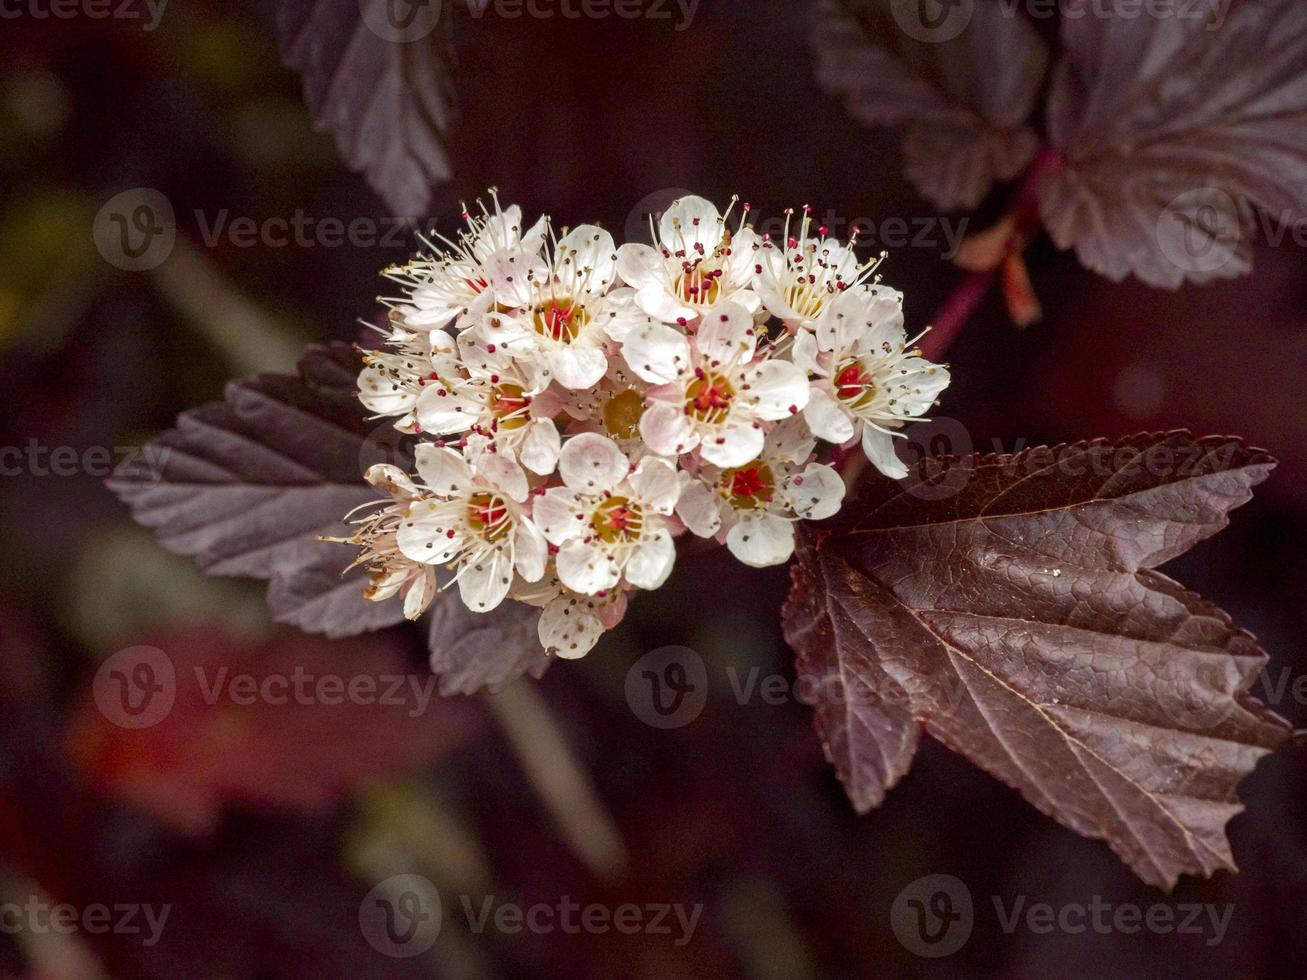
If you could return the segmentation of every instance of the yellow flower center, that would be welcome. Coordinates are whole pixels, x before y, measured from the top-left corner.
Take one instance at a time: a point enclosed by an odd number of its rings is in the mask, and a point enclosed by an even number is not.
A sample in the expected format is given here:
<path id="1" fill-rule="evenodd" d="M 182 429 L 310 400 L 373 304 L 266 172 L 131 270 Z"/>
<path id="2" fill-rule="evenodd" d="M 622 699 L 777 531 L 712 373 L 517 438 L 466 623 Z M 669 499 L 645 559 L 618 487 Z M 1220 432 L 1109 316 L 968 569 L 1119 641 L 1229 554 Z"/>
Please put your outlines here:
<path id="1" fill-rule="evenodd" d="M 520 385 L 505 382 L 492 388 L 490 399 L 490 410 L 497 420 L 500 429 L 511 430 L 521 428 L 529 423 L 529 407 L 531 400 Z"/>
<path id="2" fill-rule="evenodd" d="M 633 389 L 627 389 L 607 400 L 603 407 L 602 413 L 605 427 L 609 435 L 618 439 L 633 439 L 639 436 L 639 424 L 644 408 L 643 400 L 639 393 Z"/>
<path id="3" fill-rule="evenodd" d="M 504 536 L 510 529 L 512 524 L 507 504 L 499 495 L 484 491 L 471 495 L 468 504 L 468 523 L 471 529 L 486 540 L 495 541 Z"/>
<path id="4" fill-rule="evenodd" d="M 700 421 L 710 423 L 715 423 L 724 421 L 736 391 L 724 376 L 710 372 L 700 372 L 699 376 L 686 388 L 685 413 Z"/>
<path id="5" fill-rule="evenodd" d="M 569 300 L 551 300 L 536 308 L 533 317 L 533 326 L 537 333 L 568 344 L 577 338 L 588 321 L 589 317 L 584 307 Z"/>
<path id="6" fill-rule="evenodd" d="M 838 397 L 853 408 L 861 408 L 869 404 L 876 397 L 876 388 L 870 375 L 859 361 L 850 361 L 843 365 L 835 374 L 834 383 Z"/>
<path id="7" fill-rule="evenodd" d="M 591 518 L 591 523 L 597 535 L 604 541 L 610 543 L 633 540 L 639 537 L 643 524 L 643 514 L 639 505 L 624 497 L 610 497 L 597 507 Z"/>
<path id="8" fill-rule="evenodd" d="M 723 494 L 727 496 L 733 508 L 740 510 L 755 509 L 762 507 L 772 500 L 775 489 L 775 479 L 772 469 L 764 462 L 753 462 L 744 467 L 728 470 L 723 476 L 720 483 Z"/>

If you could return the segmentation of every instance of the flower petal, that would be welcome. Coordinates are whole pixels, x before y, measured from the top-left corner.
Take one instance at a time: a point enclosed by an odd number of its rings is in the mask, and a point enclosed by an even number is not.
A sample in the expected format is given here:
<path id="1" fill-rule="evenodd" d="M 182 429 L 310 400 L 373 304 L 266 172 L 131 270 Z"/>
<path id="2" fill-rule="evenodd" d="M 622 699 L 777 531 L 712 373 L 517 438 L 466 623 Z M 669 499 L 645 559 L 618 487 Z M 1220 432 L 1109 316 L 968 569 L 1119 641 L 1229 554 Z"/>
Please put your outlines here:
<path id="1" fill-rule="evenodd" d="M 583 520 L 577 518 L 582 515 L 579 494 L 564 487 L 553 487 L 534 499 L 532 519 L 549 542 L 560 545 L 571 539 L 584 535 L 589 529 Z"/>
<path id="2" fill-rule="evenodd" d="M 641 436 L 650 449 L 659 455 L 675 456 L 694 448 L 699 443 L 699 438 L 681 410 L 676 406 L 663 402 L 656 402 L 647 408 L 640 420 L 639 428 Z"/>
<path id="3" fill-rule="evenodd" d="M 678 256 L 692 261 L 710 256 L 721 243 L 724 236 L 723 221 L 718 209 L 709 201 L 697 195 L 688 195 L 674 201 L 662 215 L 659 224 L 659 236 L 661 244 Z"/>
<path id="4" fill-rule="evenodd" d="M 466 606 L 475 612 L 487 612 L 497 607 L 506 597 L 512 582 L 512 565 L 505 547 L 489 548 L 466 562 L 460 570 L 458 580 L 460 595 Z"/>
<path id="5" fill-rule="evenodd" d="M 754 405 L 754 410 L 759 417 L 769 420 L 779 420 L 795 415 L 806 407 L 810 396 L 810 385 L 804 372 L 791 362 L 771 359 L 759 364 L 746 375 L 749 395 Z"/>
<path id="6" fill-rule="evenodd" d="M 591 595 L 616 587 L 621 578 L 621 568 L 610 555 L 598 548 L 579 540 L 572 540 L 563 545 L 556 558 L 558 576 L 564 585 L 576 592 Z"/>
<path id="7" fill-rule="evenodd" d="M 793 361 L 800 369 L 808 373 L 821 376 L 827 373 L 818 360 L 819 354 L 818 342 L 815 334 L 807 330 L 800 330 L 795 338 L 792 350 Z"/>
<path id="8" fill-rule="evenodd" d="M 560 453 L 559 470 L 565 484 L 572 489 L 589 493 L 600 493 L 613 489 L 630 474 L 630 462 L 614 441 L 596 433 L 581 433 L 569 439 Z"/>
<path id="9" fill-rule="evenodd" d="M 765 435 L 760 424 L 745 421 L 719 428 L 716 433 L 703 438 L 700 449 L 703 459 L 721 468 L 738 467 L 758 457 L 764 447 Z"/>
<path id="10" fill-rule="evenodd" d="M 599 619 L 575 596 L 564 594 L 547 604 L 541 614 L 538 626 L 538 635 L 542 645 L 546 650 L 564 659 L 578 659 L 588 653 L 602 636 L 604 629 Z"/>
<path id="11" fill-rule="evenodd" d="M 636 296 L 636 303 L 638 308 L 648 315 L 664 322 L 683 324 L 698 317 L 698 312 L 676 297 L 671 291 L 671 284 L 662 280 L 639 287 Z"/>
<path id="12" fill-rule="evenodd" d="M 625 579 L 635 587 L 651 590 L 659 588 L 669 577 L 675 563 L 675 546 L 670 534 L 663 528 L 644 540 L 631 556 L 625 568 Z"/>
<path id="13" fill-rule="evenodd" d="M 665 263 L 658 251 L 649 245 L 638 243 L 626 243 L 617 249 L 617 272 L 623 282 L 637 290 L 647 286 L 659 286 L 664 278 Z"/>
<path id="14" fill-rule="evenodd" d="M 418 496 L 418 490 L 415 484 L 408 474 L 398 467 L 390 464 L 376 464 L 369 467 L 365 474 L 365 479 L 369 484 L 398 498 L 410 498 Z"/>
<path id="15" fill-rule="evenodd" d="M 435 579 L 433 570 L 425 569 L 417 575 L 409 586 L 404 598 L 403 607 L 405 618 L 411 621 L 420 617 L 431 601 L 435 593 Z"/>
<path id="16" fill-rule="evenodd" d="M 530 519 L 519 518 L 515 521 L 514 534 L 514 568 L 521 578 L 532 583 L 539 581 L 544 575 L 548 554 L 547 543 L 541 531 Z"/>
<path id="17" fill-rule="evenodd" d="M 791 476 L 786 482 L 784 490 L 790 506 L 796 515 L 807 520 L 822 520 L 832 516 L 839 510 L 845 494 L 845 485 L 837 470 L 826 464 L 812 463 L 806 467 L 802 473 Z"/>
<path id="18" fill-rule="evenodd" d="M 458 494 L 474 480 L 472 470 L 462 455 L 453 449 L 438 447 L 428 442 L 420 442 L 414 450 L 417 473 L 425 486 L 437 493 L 447 496 Z"/>
<path id="19" fill-rule="evenodd" d="M 529 492 L 529 486 L 526 475 L 517 462 L 504 454 L 487 452 L 479 457 L 476 464 L 477 475 L 489 486 L 511 499 L 519 503 L 526 500 Z"/>
<path id="20" fill-rule="evenodd" d="M 684 333 L 653 318 L 646 318 L 643 324 L 628 332 L 622 349 L 623 356 L 631 370 L 644 381 L 653 384 L 667 384 L 676 380 L 689 369 L 691 353 L 689 340 Z"/>
<path id="21" fill-rule="evenodd" d="M 892 407 L 898 413 L 911 416 L 920 416 L 930 409 L 938 396 L 949 384 L 951 379 L 948 369 L 919 357 L 908 357 L 899 362 L 894 374 L 889 378 L 887 384 L 893 391 Z"/>
<path id="22" fill-rule="evenodd" d="M 405 413 L 412 409 L 417 400 L 415 394 L 407 388 L 400 386 L 379 367 L 374 365 L 363 368 L 359 375 L 357 383 L 360 401 L 369 411 L 378 415 L 396 415 Z"/>
<path id="23" fill-rule="evenodd" d="M 453 560 L 462 550 L 466 543 L 465 535 L 455 519 L 449 505 L 433 500 L 415 502 L 410 508 L 406 519 L 401 522 L 396 533 L 397 545 L 403 555 L 413 561 L 423 564 L 444 564 Z"/>
<path id="24" fill-rule="evenodd" d="M 465 431 L 475 423 L 482 409 L 481 405 L 475 401 L 455 394 L 437 382 L 424 387 L 417 400 L 417 419 L 427 433 L 442 435 Z"/>
<path id="25" fill-rule="evenodd" d="M 555 245 L 554 275 L 565 291 L 575 294 L 583 293 L 594 296 L 603 295 L 616 277 L 616 247 L 611 233 L 595 225 L 579 225 Z"/>
<path id="26" fill-rule="evenodd" d="M 816 438 L 814 437 L 802 413 L 785 419 L 777 423 L 767 435 L 763 456 L 775 464 L 783 466 L 794 466 L 806 463 L 816 447 Z"/>
<path id="27" fill-rule="evenodd" d="M 790 522 L 766 513 L 750 513 L 743 516 L 727 534 L 727 547 L 734 556 L 747 565 L 754 567 L 765 567 L 784 563 L 791 557 L 794 547 L 794 530 Z"/>
<path id="28" fill-rule="evenodd" d="M 884 475 L 892 479 L 902 479 L 908 475 L 908 469 L 896 456 L 892 438 L 889 434 L 868 424 L 863 427 L 862 440 L 863 450 L 870 462 Z"/>
<path id="29" fill-rule="evenodd" d="M 675 513 L 691 532 L 700 537 L 706 538 L 714 536 L 721 526 L 720 498 L 713 490 L 698 480 L 690 479 L 682 490 L 676 505 Z"/>
<path id="30" fill-rule="evenodd" d="M 733 302 L 726 302 L 715 307 L 703 317 L 695 336 L 695 347 L 701 357 L 713 363 L 746 363 L 752 359 L 756 347 L 757 333 L 753 317 L 745 308 Z"/>
<path id="31" fill-rule="evenodd" d="M 561 447 L 561 437 L 557 426 L 550 418 L 538 418 L 531 421 L 518 451 L 518 457 L 524 468 L 541 475 L 550 475 L 556 467 Z"/>
<path id="32" fill-rule="evenodd" d="M 681 487 L 675 467 L 666 461 L 652 456 L 642 460 L 627 480 L 637 498 L 647 509 L 662 515 L 670 515 L 673 511 L 680 493 Z"/>
<path id="33" fill-rule="evenodd" d="M 607 371 L 608 365 L 607 359 L 602 349 L 598 347 L 571 345 L 548 351 L 546 360 L 553 377 L 562 387 L 574 390 L 587 389 L 599 383 Z"/>
<path id="34" fill-rule="evenodd" d="M 855 432 L 853 419 L 850 413 L 838 403 L 824 386 L 812 386 L 808 404 L 804 411 L 804 417 L 813 433 L 819 438 L 835 444 L 840 445 L 853 438 Z"/>

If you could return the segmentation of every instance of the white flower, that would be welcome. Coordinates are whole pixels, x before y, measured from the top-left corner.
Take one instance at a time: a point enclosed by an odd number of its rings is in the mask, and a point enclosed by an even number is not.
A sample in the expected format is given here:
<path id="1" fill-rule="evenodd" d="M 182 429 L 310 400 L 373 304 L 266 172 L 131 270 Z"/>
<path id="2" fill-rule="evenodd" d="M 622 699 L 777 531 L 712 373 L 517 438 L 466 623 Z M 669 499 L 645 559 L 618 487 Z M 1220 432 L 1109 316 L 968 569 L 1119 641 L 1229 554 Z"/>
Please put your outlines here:
<path id="1" fill-rule="evenodd" d="M 434 254 L 419 257 L 402 267 L 388 269 L 385 274 L 406 288 L 405 298 L 389 301 L 408 327 L 421 330 L 443 328 L 464 314 L 485 312 L 495 305 L 494 283 L 496 270 L 511 255 L 538 253 L 546 237 L 549 219 L 542 217 L 529 229 L 523 232 L 521 210 L 516 204 L 502 211 L 497 198 L 492 190 L 493 214 L 482 207 L 482 214 L 475 216 L 463 212 L 468 229 L 459 234 L 457 242 L 438 237 L 437 243 L 429 242 Z"/>
<path id="2" fill-rule="evenodd" d="M 639 424 L 645 408 L 646 384 L 631 371 L 620 354 L 610 356 L 608 371 L 598 384 L 588 389 L 567 392 L 564 405 L 567 415 L 575 421 L 574 428 L 578 431 L 596 431 L 613 439 L 627 456 L 636 462 L 649 452 L 640 436 Z"/>
<path id="3" fill-rule="evenodd" d="M 360 547 L 360 556 L 348 567 L 367 566 L 370 574 L 369 584 L 364 591 L 364 598 L 373 601 L 383 601 L 401 593 L 404 598 L 404 615 L 411 620 L 417 619 L 426 609 L 437 591 L 436 571 L 404 556 L 398 546 L 396 532 L 411 502 L 421 496 L 421 492 L 403 470 L 388 464 L 379 464 L 369 468 L 365 477 L 372 485 L 387 492 L 393 498 L 390 505 L 369 514 L 357 522 L 363 526 L 348 539 L 325 538 Z"/>
<path id="4" fill-rule="evenodd" d="M 628 603 L 626 589 L 616 588 L 594 596 L 578 593 L 565 587 L 555 573 L 546 575 L 535 587 L 514 591 L 513 597 L 542 609 L 537 629 L 540 641 L 545 650 L 564 659 L 579 659 L 591 651 L 604 632 L 615 627 L 625 615 Z"/>
<path id="5" fill-rule="evenodd" d="M 672 514 L 681 488 L 673 465 L 656 457 L 645 457 L 632 472 L 628 459 L 614 441 L 595 433 L 582 433 L 571 438 L 563 447 L 558 466 L 565 486 L 547 489 L 535 502 L 534 512 L 537 523 L 549 542 L 557 547 L 556 568 L 562 584 L 573 591 L 594 596 L 616 588 L 624 580 L 636 588 L 657 589 L 670 574 L 675 556 Z"/>
<path id="6" fill-rule="evenodd" d="M 424 387 L 440 377 L 457 373 L 459 362 L 454 339 L 444 331 L 412 332 L 400 327 L 394 328 L 387 341 L 390 351 L 369 351 L 362 356 L 365 365 L 357 380 L 360 402 L 377 417 L 398 416 L 394 426 L 400 431 L 411 434 L 419 431 L 416 408 Z"/>
<path id="7" fill-rule="evenodd" d="M 616 277 L 616 250 L 611 234 L 595 225 L 582 225 L 566 235 L 543 257 L 525 251 L 501 262 L 493 281 L 500 306 L 512 308 L 512 312 L 491 318 L 481 335 L 490 344 L 507 350 L 546 385 L 552 380 L 569 389 L 586 389 L 596 384 L 609 369 L 604 346 L 610 341 L 605 326 L 621 314 L 631 298 L 627 292 L 609 293 Z"/>
<path id="8" fill-rule="evenodd" d="M 489 452 L 480 458 L 475 469 L 456 451 L 424 443 L 416 448 L 416 466 L 422 482 L 431 493 L 413 501 L 396 531 L 397 545 L 404 556 L 422 564 L 451 566 L 465 605 L 478 612 L 496 608 L 509 591 L 515 572 L 529 582 L 543 577 L 548 545 L 527 514 L 528 484 L 523 470 L 512 460 Z"/>
<path id="9" fill-rule="evenodd" d="M 523 232 L 520 208 L 484 210 L 455 241 L 389 274 L 406 286 L 405 296 L 392 300 L 385 345 L 365 354 L 358 395 L 366 409 L 415 439 L 416 475 L 388 464 L 372 467 L 366 477 L 390 498 L 369 504 L 350 539 L 370 572 L 369 599 L 402 598 L 409 619 L 422 614 L 441 585 L 457 582 L 464 604 L 483 612 L 509 598 L 539 608 L 538 638 L 547 652 L 562 658 L 582 657 L 623 617 L 631 591 L 661 587 L 674 567 L 676 536 L 686 531 L 724 543 L 737 559 L 753 567 L 779 564 L 794 554 L 796 521 L 830 518 L 845 497 L 841 475 L 814 455 L 819 438 L 846 447 L 859 438 L 870 460 L 887 476 L 905 476 L 890 438 L 906 421 L 921 417 L 950 379 L 946 368 L 928 363 L 904 336 L 901 295 L 880 285 L 875 262 L 860 263 L 852 249 L 813 225 L 807 207 L 796 230 L 787 218 L 782 243 L 759 237 L 741 220 L 733 232 L 711 202 L 693 195 L 676 201 L 654 224 L 654 246 L 621 245 L 597 225 L 583 225 L 555 240 L 546 218 Z"/>
<path id="10" fill-rule="evenodd" d="M 625 244 L 618 250 L 617 267 L 622 280 L 636 290 L 635 302 L 643 312 L 664 322 L 686 326 L 721 303 L 732 301 L 745 308 L 751 314 L 760 308 L 759 297 L 749 289 L 756 272 L 761 241 L 751 229 L 741 226 L 733 235 L 725 226 L 725 219 L 711 202 L 699 196 L 688 196 L 675 201 L 660 218 L 654 247 L 636 243 Z"/>
<path id="11" fill-rule="evenodd" d="M 903 325 L 902 295 L 890 288 L 877 286 L 844 292 L 822 312 L 814 333 L 802 332 L 795 339 L 793 354 L 796 363 L 815 375 L 805 417 L 815 436 L 842 445 L 859 436 L 868 459 L 885 475 L 897 479 L 907 476 L 907 468 L 896 458 L 892 443 L 893 430 L 926 412 L 951 379 L 947 368 L 927 361 L 915 350 L 909 350 Z"/>
<path id="12" fill-rule="evenodd" d="M 507 352 L 489 352 L 470 329 L 459 336 L 458 348 L 461 354 L 456 368 L 426 382 L 416 402 L 416 416 L 422 431 L 435 436 L 460 435 L 471 459 L 486 451 L 506 452 L 534 473 L 546 475 L 554 471 L 562 442 L 554 418 L 561 410 L 561 400 L 546 393 L 536 377 L 529 377 Z"/>
<path id="13" fill-rule="evenodd" d="M 805 205 L 798 237 L 791 237 L 790 220 L 794 211 L 787 211 L 783 248 L 766 248 L 761 252 L 754 286 L 767 310 L 792 328 L 813 328 L 818 318 L 832 300 L 843 292 L 861 287 L 874 273 L 883 257 L 864 263 L 860 262 L 851 248 L 828 236 L 825 227 L 817 229 L 820 238 L 810 238 L 811 222 L 810 209 Z"/>
<path id="14" fill-rule="evenodd" d="M 649 393 L 650 405 L 641 419 L 640 432 L 651 449 L 661 455 L 674 456 L 699 448 L 704 459 L 717 466 L 736 467 L 756 458 L 764 446 L 764 422 L 783 419 L 802 411 L 808 402 L 809 386 L 805 374 L 795 364 L 770 357 L 756 358 L 758 337 L 752 316 L 743 308 L 728 302 L 703 319 L 692 338 L 664 324 L 650 323 L 629 333 L 623 351 L 632 371 L 654 386 Z"/>
<path id="15" fill-rule="evenodd" d="M 758 568 L 783 563 L 792 556 L 794 545 L 794 520 L 822 520 L 838 512 L 846 488 L 839 474 L 830 466 L 810 461 L 816 441 L 799 416 L 779 423 L 769 434 L 760 458 L 730 470 L 705 464 L 696 478 L 688 477 L 675 511 L 690 531 L 704 538 L 724 534 L 728 550 L 744 563 Z"/>

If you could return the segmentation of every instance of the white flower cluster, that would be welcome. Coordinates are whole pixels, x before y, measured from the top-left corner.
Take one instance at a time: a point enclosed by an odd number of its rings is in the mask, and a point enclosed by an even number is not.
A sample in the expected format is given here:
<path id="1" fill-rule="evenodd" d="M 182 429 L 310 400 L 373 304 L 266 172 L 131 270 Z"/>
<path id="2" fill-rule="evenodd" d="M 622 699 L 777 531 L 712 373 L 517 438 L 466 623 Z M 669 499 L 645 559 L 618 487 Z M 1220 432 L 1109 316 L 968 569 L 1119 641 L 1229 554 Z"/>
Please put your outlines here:
<path id="1" fill-rule="evenodd" d="M 907 475 L 890 445 L 893 429 L 925 412 L 949 381 L 948 371 L 921 358 L 904 336 L 901 294 L 884 286 L 846 244 L 812 232 L 807 213 L 782 244 L 758 235 L 742 220 L 733 231 L 713 203 L 693 195 L 676 201 L 655 224 L 655 245 L 616 244 L 608 231 L 587 224 L 555 236 L 546 217 L 525 229 L 517 206 L 466 216 L 466 232 L 388 275 L 405 289 L 391 305 L 386 349 L 367 353 L 358 388 L 365 408 L 418 438 L 415 475 L 385 464 L 370 468 L 367 479 L 390 496 L 363 518 L 353 539 L 372 574 L 368 597 L 380 600 L 402 593 L 408 617 L 420 616 L 435 595 L 439 567 L 472 611 L 489 611 L 509 597 L 543 607 L 538 633 L 545 648 L 562 657 L 581 657 L 623 616 L 629 590 L 659 588 L 671 573 L 679 534 L 716 537 L 747 565 L 784 563 L 793 553 L 795 520 L 828 518 L 840 508 L 845 486 L 833 466 L 813 461 L 818 439 L 845 446 L 859 440 L 870 461 L 891 478 Z"/>

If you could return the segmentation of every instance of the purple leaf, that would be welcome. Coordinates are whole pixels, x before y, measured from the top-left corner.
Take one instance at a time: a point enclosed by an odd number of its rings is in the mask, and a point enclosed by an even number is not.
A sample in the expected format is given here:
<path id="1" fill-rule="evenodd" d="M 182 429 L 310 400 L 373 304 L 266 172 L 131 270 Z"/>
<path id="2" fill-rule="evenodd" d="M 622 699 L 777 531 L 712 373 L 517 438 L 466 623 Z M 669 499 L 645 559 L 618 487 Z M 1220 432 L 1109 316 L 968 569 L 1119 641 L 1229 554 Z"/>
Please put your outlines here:
<path id="1" fill-rule="evenodd" d="M 1222 611 L 1152 569 L 1226 526 L 1228 511 L 1245 502 L 1275 462 L 1235 440 L 1170 433 L 1031 450 L 1018 455 L 924 461 L 901 483 L 880 480 L 848 508 L 847 522 L 835 530 L 805 531 L 783 621 L 814 702 L 818 731 L 857 808 L 866 811 L 908 768 L 916 743 L 916 724 L 1023 794 L 1032 804 L 1080 834 L 1103 839 L 1147 882 L 1170 888 L 1181 875 L 1235 867 L 1223 826 L 1240 808 L 1235 789 L 1257 760 L 1286 741 L 1288 725 L 1247 693 L 1267 659 L 1251 635 L 1234 627 Z"/>
<path id="2" fill-rule="evenodd" d="M 1132 273 L 1150 285 L 1171 288 L 1241 275 L 1250 271 L 1253 206 L 1265 209 L 1277 223 L 1293 223 L 1307 217 L 1307 6 L 1299 0 L 1249 0 L 1235 4 L 1222 21 L 1205 4 L 1191 12 L 1205 16 L 1112 17 L 1092 14 L 1081 0 L 1071 0 L 1061 26 L 1065 52 L 1056 72 L 1048 109 L 1049 139 L 1065 158 L 1066 168 L 1045 178 L 1040 189 L 1041 215 L 1053 239 L 1062 248 L 1075 248 L 1081 263 L 1117 282 Z"/>
<path id="3" fill-rule="evenodd" d="M 484 690 L 495 694 L 524 674 L 539 679 L 552 661 L 541 645 L 537 632 L 540 611 L 523 603 L 508 600 L 488 613 L 472 612 L 461 602 L 455 591 L 445 591 L 432 606 L 429 637 L 431 669 L 439 678 L 442 695 L 471 694 Z"/>
<path id="4" fill-rule="evenodd" d="M 451 177 L 451 165 L 443 137 L 453 115 L 451 79 L 438 47 L 442 35 L 438 31 L 443 4 L 413 3 L 410 8 L 382 0 L 281 0 L 278 9 L 278 30 L 283 58 L 287 65 L 303 73 L 307 104 L 319 128 L 331 131 L 348 168 L 364 172 L 371 186 L 400 217 L 417 218 L 425 212 L 431 200 L 431 188 Z"/>
<path id="5" fill-rule="evenodd" d="M 336 638 L 385 627 L 404 619 L 399 601 L 369 602 L 362 597 L 366 576 L 360 568 L 341 578 L 355 554 L 345 545 L 315 540 L 319 534 L 348 534 L 342 518 L 352 509 L 378 496 L 362 479 L 367 464 L 401 456 L 387 427 L 379 440 L 371 438 L 355 393 L 359 356 L 345 344 L 307 348 L 298 377 L 268 374 L 229 383 L 223 401 L 182 413 L 177 426 L 152 442 L 140 458 L 125 463 L 107 482 L 141 524 L 154 529 L 161 543 L 174 552 L 195 556 L 201 569 L 209 574 L 250 576 L 270 580 L 269 602 L 276 619 Z"/>
<path id="6" fill-rule="evenodd" d="M 916 4 L 887 0 L 822 0 L 812 40 L 817 60 L 817 79 L 828 90 L 843 97 L 852 116 L 870 126 L 903 126 L 906 175 L 923 195 L 941 209 L 977 207 L 995 181 L 1011 180 L 1027 166 L 1039 148 L 1039 140 L 1027 123 L 1048 67 L 1048 50 L 1029 23 L 1020 16 L 1008 16 L 997 2 L 955 5 L 937 26 L 923 21 Z"/>

